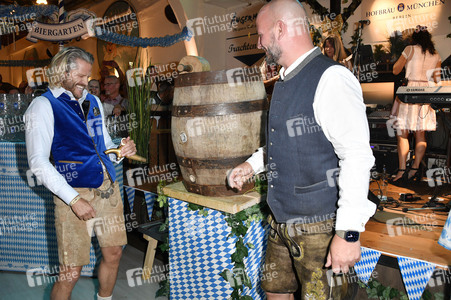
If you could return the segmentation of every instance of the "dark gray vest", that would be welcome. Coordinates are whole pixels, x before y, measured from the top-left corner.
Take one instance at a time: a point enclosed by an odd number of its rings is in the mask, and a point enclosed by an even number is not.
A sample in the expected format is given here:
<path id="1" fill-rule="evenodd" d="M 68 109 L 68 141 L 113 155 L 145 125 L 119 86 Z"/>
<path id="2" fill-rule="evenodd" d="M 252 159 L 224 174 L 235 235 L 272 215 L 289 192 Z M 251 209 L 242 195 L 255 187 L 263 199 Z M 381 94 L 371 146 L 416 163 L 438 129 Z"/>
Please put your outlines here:
<path id="1" fill-rule="evenodd" d="M 335 217 L 338 197 L 338 187 L 335 181 L 327 178 L 337 176 L 338 161 L 332 145 L 325 136 L 321 128 L 315 119 L 313 108 L 314 96 L 320 79 L 325 70 L 336 63 L 323 55 L 317 48 L 294 70 L 282 81 L 276 82 L 272 98 L 269 115 L 267 138 L 268 180 L 268 194 L 267 200 L 277 222 L 314 223 Z"/>

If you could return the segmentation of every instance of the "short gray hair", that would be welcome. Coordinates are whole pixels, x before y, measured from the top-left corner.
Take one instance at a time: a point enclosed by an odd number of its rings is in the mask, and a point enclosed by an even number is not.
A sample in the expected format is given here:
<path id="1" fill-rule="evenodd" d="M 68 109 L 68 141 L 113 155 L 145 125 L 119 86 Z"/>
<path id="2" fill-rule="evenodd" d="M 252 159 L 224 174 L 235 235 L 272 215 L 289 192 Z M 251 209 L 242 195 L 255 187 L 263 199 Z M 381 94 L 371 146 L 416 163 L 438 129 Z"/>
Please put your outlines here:
<path id="1" fill-rule="evenodd" d="M 77 59 L 83 60 L 92 65 L 94 61 L 94 58 L 92 54 L 80 48 L 76 47 L 68 47 L 63 49 L 59 52 L 53 57 L 48 69 L 46 70 L 46 74 L 49 80 L 49 87 L 53 88 L 60 87 L 62 82 L 66 79 L 66 75 L 72 70 L 78 68 Z"/>

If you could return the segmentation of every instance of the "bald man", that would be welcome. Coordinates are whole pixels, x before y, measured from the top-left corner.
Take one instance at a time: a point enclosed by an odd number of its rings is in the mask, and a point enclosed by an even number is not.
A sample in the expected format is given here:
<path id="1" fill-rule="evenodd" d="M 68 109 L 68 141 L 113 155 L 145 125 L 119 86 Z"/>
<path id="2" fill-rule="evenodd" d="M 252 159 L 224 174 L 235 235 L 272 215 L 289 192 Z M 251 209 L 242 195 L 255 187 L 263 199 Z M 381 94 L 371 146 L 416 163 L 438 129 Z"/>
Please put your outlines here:
<path id="1" fill-rule="evenodd" d="M 240 189 L 243 183 L 257 173 L 264 171 L 264 153 L 266 151 L 268 187 L 267 200 L 272 212 L 268 220 L 271 226 L 268 243 L 264 270 L 276 271 L 277 277 L 263 276 L 270 279 L 262 282 L 262 287 L 265 291 L 268 299 L 294 299 L 294 293 L 300 288 L 303 299 L 345 299 L 347 287 L 345 277 L 335 281 L 344 283 L 331 288 L 334 274 L 345 273 L 360 259 L 360 245 L 359 236 L 369 218 L 374 214 L 376 206 L 367 199 L 370 170 L 375 161 L 369 144 L 369 132 L 360 84 L 349 70 L 323 55 L 312 43 L 305 10 L 299 2 L 292 0 L 274 0 L 262 7 L 257 17 L 258 47 L 266 52 L 267 63 L 281 64 L 280 79 L 275 85 L 269 112 L 266 149 L 260 149 L 244 163 L 233 169 L 228 178 L 230 187 Z"/>

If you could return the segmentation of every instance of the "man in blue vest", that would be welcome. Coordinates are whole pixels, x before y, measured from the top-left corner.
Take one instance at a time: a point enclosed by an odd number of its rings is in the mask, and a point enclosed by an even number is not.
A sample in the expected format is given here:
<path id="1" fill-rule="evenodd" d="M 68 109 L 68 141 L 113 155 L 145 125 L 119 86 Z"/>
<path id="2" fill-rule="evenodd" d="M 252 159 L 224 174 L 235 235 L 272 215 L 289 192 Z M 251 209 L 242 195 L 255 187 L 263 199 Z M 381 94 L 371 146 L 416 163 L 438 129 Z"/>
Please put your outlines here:
<path id="1" fill-rule="evenodd" d="M 271 226 L 264 269 L 271 272 L 261 284 L 269 299 L 293 299 L 299 282 L 303 299 L 344 299 L 348 285 L 342 279 L 334 281 L 333 273 L 346 273 L 360 258 L 360 245 L 359 236 L 368 220 L 375 212 L 376 206 L 367 199 L 370 172 L 374 159 L 369 143 L 369 132 L 360 84 L 349 70 L 322 55 L 320 49 L 313 46 L 309 31 L 309 26 L 305 11 L 300 3 L 294 0 L 274 0 L 262 7 L 257 17 L 258 47 L 266 52 L 267 62 L 281 64 L 280 79 L 275 85 L 269 112 L 266 149 L 260 149 L 244 163 L 233 169 L 228 178 L 230 187 L 241 189 L 243 183 L 257 173 L 264 171 L 264 155 L 267 159 L 268 183 L 267 201 L 272 211 L 269 221 Z"/>
<path id="2" fill-rule="evenodd" d="M 53 287 L 51 294 L 51 300 L 68 300 L 80 274 L 82 267 L 90 262 L 91 237 L 94 230 L 101 246 L 102 258 L 98 272 L 99 286 L 98 299 L 111 299 L 123 246 L 127 243 L 122 202 L 113 163 L 114 158 L 104 154 L 105 150 L 117 147 L 112 141 L 105 127 L 102 105 L 98 98 L 88 93 L 87 88 L 94 58 L 91 54 L 77 47 L 69 47 L 62 50 L 54 56 L 47 72 L 49 87 L 47 92 L 33 100 L 25 115 L 27 156 L 30 168 L 40 182 L 54 194 L 55 210 L 55 220 L 60 268 L 58 278 Z M 121 140 L 122 147 L 121 156 L 125 157 L 136 154 L 135 143 L 129 138 Z"/>

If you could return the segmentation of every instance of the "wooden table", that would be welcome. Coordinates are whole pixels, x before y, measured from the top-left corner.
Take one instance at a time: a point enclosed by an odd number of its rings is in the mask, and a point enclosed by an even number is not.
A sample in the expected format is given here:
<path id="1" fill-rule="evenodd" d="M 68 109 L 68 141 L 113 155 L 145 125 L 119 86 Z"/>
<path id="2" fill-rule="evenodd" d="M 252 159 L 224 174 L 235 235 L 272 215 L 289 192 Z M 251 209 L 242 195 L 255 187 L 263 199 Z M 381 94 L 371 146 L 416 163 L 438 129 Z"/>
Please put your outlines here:
<path id="1" fill-rule="evenodd" d="M 226 269 L 232 270 L 233 266 L 230 255 L 235 252 L 236 237 L 229 237 L 231 229 L 227 224 L 223 212 L 234 214 L 260 202 L 262 197 L 257 193 L 249 193 L 245 195 L 226 197 L 209 197 L 187 192 L 181 181 L 167 186 L 163 190 L 165 194 L 169 196 L 169 253 L 171 288 L 170 293 L 170 299 L 229 299 L 233 288 L 219 274 Z M 269 226 L 264 220 L 258 223 L 251 223 L 244 239 L 244 243 L 252 243 L 255 247 L 249 250 L 249 255 L 244 261 L 248 275 L 253 285 L 252 289 L 244 288 L 244 294 L 250 296 L 254 299 L 261 299 L 265 298 L 260 282 L 266 247 Z M 208 213 L 205 217 L 194 211 L 188 210 L 188 202 L 203 206 Z"/>
<path id="2" fill-rule="evenodd" d="M 420 186 L 412 188 L 403 188 L 389 185 L 387 196 L 399 199 L 399 193 L 413 193 L 418 192 L 421 200 L 413 202 L 402 202 L 400 207 L 394 208 L 384 208 L 383 212 L 379 212 L 366 224 L 366 230 L 361 236 L 361 246 L 381 251 L 383 254 L 396 257 L 401 256 L 408 257 L 425 261 L 435 264 L 437 267 L 446 269 L 451 263 L 451 252 L 438 244 L 437 242 L 447 218 L 448 213 L 443 211 L 433 210 L 421 210 L 402 212 L 402 208 L 406 207 L 411 208 L 417 208 L 422 207 L 424 203 L 428 201 L 429 192 L 433 191 L 433 188 L 428 188 L 426 182 L 421 182 Z M 373 183 L 369 188 L 377 194 L 377 185 Z M 444 204 L 451 200 L 451 196 L 443 196 Z M 389 220 L 385 223 L 380 221 L 385 218 Z M 413 221 L 419 225 L 412 224 L 410 220 Z M 446 188 L 443 192 L 447 193 Z M 385 212 L 385 216 L 381 215 Z"/>

